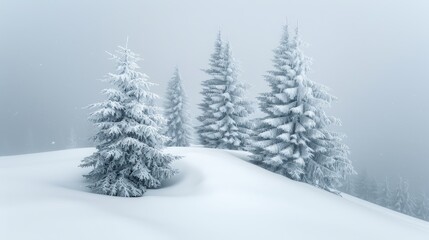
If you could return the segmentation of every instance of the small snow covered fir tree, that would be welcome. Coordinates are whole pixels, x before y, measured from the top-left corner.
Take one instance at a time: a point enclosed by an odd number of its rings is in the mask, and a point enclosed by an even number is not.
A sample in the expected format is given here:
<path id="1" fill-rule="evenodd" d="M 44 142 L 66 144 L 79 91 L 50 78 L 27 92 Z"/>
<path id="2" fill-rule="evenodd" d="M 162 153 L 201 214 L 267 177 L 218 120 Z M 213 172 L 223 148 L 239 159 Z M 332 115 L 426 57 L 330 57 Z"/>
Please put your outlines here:
<path id="1" fill-rule="evenodd" d="M 343 184 L 340 189 L 341 189 L 341 191 L 350 195 L 354 196 L 355 195 L 354 178 L 353 180 L 352 176 L 349 176 L 344 179 Z"/>
<path id="2" fill-rule="evenodd" d="M 420 194 L 417 200 L 415 213 L 417 217 L 423 220 L 429 221 L 429 199 L 425 193 L 424 192 Z"/>
<path id="3" fill-rule="evenodd" d="M 369 201 L 370 197 L 369 195 L 370 189 L 370 183 L 368 175 L 366 170 L 362 170 L 358 175 L 356 179 L 355 186 L 356 191 L 356 195 L 357 197 L 367 201 Z"/>
<path id="4" fill-rule="evenodd" d="M 380 185 L 378 192 L 377 201 L 376 203 L 384 207 L 388 208 L 392 207 L 390 205 L 391 193 L 390 186 L 387 176 L 385 179 Z"/>
<path id="5" fill-rule="evenodd" d="M 229 43 L 223 43 L 219 33 L 215 46 L 215 51 L 212 55 L 210 61 L 210 68 L 205 72 L 212 77 L 202 83 L 203 89 L 203 102 L 199 105 L 203 112 L 199 119 L 201 123 L 197 131 L 202 144 L 208 147 L 241 150 L 246 148 L 251 135 L 250 124 L 248 117 L 252 111 L 250 104 L 244 97 L 246 86 L 242 82 L 238 80 L 237 68 Z"/>
<path id="6" fill-rule="evenodd" d="M 310 60 L 301 52 L 301 43 L 297 30 L 294 38 L 290 38 L 287 25 L 279 46 L 274 52 L 274 69 L 268 72 L 265 78 L 271 88 L 270 92 L 262 94 L 259 98 L 261 111 L 267 115 L 260 120 L 252 148 L 254 162 L 270 170 L 296 180 L 306 182 L 326 190 L 335 192 L 344 178 L 355 172 L 348 157 L 349 153 L 348 147 L 342 143 L 342 135 L 328 130 L 329 125 L 340 123 L 337 119 L 326 115 L 323 108 L 329 105 L 335 98 L 328 93 L 326 88 L 310 80 L 307 75 L 309 68 Z"/>
<path id="7" fill-rule="evenodd" d="M 116 87 L 112 89 L 107 89 L 103 91 L 107 98 L 105 102 L 97 103 L 90 106 L 96 110 L 90 114 L 90 119 L 98 129 L 95 139 L 97 151 L 82 161 L 81 167 L 94 167 L 85 177 L 91 182 L 89 186 L 94 192 L 109 195 L 128 197 L 135 197 L 142 196 L 147 188 L 155 188 L 160 186 L 162 181 L 172 176 L 176 172 L 169 164 L 178 157 L 161 152 L 163 145 L 167 138 L 161 134 L 161 125 L 165 121 L 159 113 L 159 109 L 154 106 L 154 101 L 158 96 L 149 91 L 149 87 L 153 84 L 148 81 L 147 75 L 139 72 L 137 62 L 140 58 L 126 46 L 118 48 L 116 56 L 112 54 L 112 58 L 117 64 L 116 73 L 109 73 L 107 81 Z"/>
<path id="8" fill-rule="evenodd" d="M 368 201 L 369 201 L 373 203 L 377 203 L 379 191 L 379 186 L 375 178 L 371 177 L 369 180 L 368 185 Z"/>
<path id="9" fill-rule="evenodd" d="M 391 205 L 393 210 L 409 215 L 413 215 L 414 205 L 414 203 L 410 196 L 409 191 L 409 186 L 407 182 L 401 178 L 400 177 L 397 187 L 394 192 L 392 197 L 392 201 Z"/>
<path id="10" fill-rule="evenodd" d="M 187 111 L 187 106 L 186 97 L 183 88 L 178 68 L 176 68 L 172 78 L 171 79 L 168 84 L 166 96 L 165 109 L 165 117 L 167 120 L 165 135 L 170 138 L 169 139 L 166 144 L 168 146 L 189 146 L 191 138 L 191 131 L 189 115 Z"/>
<path id="11" fill-rule="evenodd" d="M 71 128 L 70 130 L 69 137 L 69 141 L 68 148 L 76 148 L 78 145 L 76 137 L 76 134 L 74 128 Z"/>

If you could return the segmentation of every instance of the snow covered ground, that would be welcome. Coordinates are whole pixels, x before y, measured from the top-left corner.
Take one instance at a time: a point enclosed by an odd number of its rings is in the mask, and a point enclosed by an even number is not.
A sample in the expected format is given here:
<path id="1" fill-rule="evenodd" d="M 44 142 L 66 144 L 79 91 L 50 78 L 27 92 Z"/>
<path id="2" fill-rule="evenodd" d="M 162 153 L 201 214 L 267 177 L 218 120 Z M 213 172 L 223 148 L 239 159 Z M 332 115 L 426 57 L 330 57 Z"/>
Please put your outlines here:
<path id="1" fill-rule="evenodd" d="M 93 149 L 77 149 L 0 158 L 0 239 L 56 239 L 148 239 L 152 240 L 163 239 L 203 240 L 212 239 L 356 239 L 429 239 L 429 223 L 368 203 L 350 196 L 340 197 L 272 173 L 246 162 L 246 153 L 193 147 L 191 148 L 169 148 L 169 152 L 186 157 L 174 164 L 182 172 L 160 189 L 150 190 L 142 198 L 122 198 L 99 195 L 88 192 L 82 175 L 90 170 L 77 167 L 82 158 L 92 153 Z"/>

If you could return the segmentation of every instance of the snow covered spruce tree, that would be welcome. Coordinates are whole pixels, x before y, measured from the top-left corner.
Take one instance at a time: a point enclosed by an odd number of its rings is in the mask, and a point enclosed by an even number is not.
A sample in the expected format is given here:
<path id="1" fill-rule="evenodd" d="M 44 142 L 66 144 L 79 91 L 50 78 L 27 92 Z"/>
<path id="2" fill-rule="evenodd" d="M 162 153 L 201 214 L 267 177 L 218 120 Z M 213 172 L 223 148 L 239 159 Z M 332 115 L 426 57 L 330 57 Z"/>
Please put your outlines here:
<path id="1" fill-rule="evenodd" d="M 212 98 L 213 95 L 218 95 L 220 90 L 216 89 L 216 85 L 221 85 L 222 81 L 223 57 L 223 42 L 221 36 L 220 31 L 215 42 L 215 47 L 214 51 L 211 55 L 209 63 L 210 68 L 204 71 L 210 75 L 210 79 L 206 80 L 202 82 L 202 89 L 201 93 L 203 96 L 202 103 L 199 104 L 200 108 L 202 111 L 202 115 L 197 118 L 201 123 L 201 125 L 197 127 L 197 133 L 200 141 L 204 146 L 209 147 L 215 148 L 217 145 L 217 141 L 212 136 L 218 133 L 215 124 L 217 119 L 214 117 L 214 113 L 218 110 L 212 108 L 213 101 Z"/>
<path id="2" fill-rule="evenodd" d="M 76 135 L 74 128 L 71 128 L 69 134 L 69 139 L 68 148 L 76 148 L 78 145 Z"/>
<path id="3" fill-rule="evenodd" d="M 429 221 L 429 199 L 425 193 L 423 192 L 420 194 L 419 194 L 416 205 L 416 209 L 415 211 L 416 217 L 417 217 L 423 220 Z"/>
<path id="4" fill-rule="evenodd" d="M 126 46 L 118 48 L 117 55 L 111 55 L 117 66 L 116 73 L 109 73 L 107 79 L 115 88 L 102 91 L 108 97 L 105 102 L 97 103 L 89 106 L 97 110 L 90 114 L 90 119 L 99 130 L 94 137 L 96 144 L 97 151 L 90 156 L 85 158 L 80 166 L 94 168 L 85 176 L 90 182 L 89 188 L 98 193 L 126 197 L 135 197 L 142 196 L 147 188 L 155 188 L 161 186 L 161 181 L 170 177 L 175 174 L 175 170 L 169 164 L 178 157 L 161 152 L 162 146 L 167 138 L 161 134 L 161 125 L 164 121 L 163 116 L 158 113 L 159 109 L 154 106 L 154 100 L 158 96 L 149 91 L 149 87 L 154 84 L 148 81 L 147 75 L 139 72 L 137 62 L 140 58 Z"/>
<path id="5" fill-rule="evenodd" d="M 380 184 L 380 186 L 378 190 L 377 199 L 376 203 L 381 206 L 388 208 L 392 207 L 390 206 L 391 194 L 390 186 L 387 176 L 384 181 Z"/>
<path id="6" fill-rule="evenodd" d="M 340 190 L 343 192 L 353 196 L 355 195 L 355 185 L 354 187 L 355 182 L 351 175 L 350 175 L 345 178 L 341 187 Z"/>
<path id="7" fill-rule="evenodd" d="M 368 185 L 368 201 L 372 202 L 373 203 L 377 203 L 379 192 L 379 186 L 376 179 L 373 177 L 372 176 L 369 180 Z"/>
<path id="8" fill-rule="evenodd" d="M 409 215 L 413 215 L 414 205 L 414 203 L 410 196 L 409 191 L 409 187 L 407 182 L 401 178 L 400 178 L 397 186 L 392 196 L 392 200 L 391 205 L 393 210 Z"/>
<path id="9" fill-rule="evenodd" d="M 166 96 L 165 109 L 165 117 L 167 120 L 165 135 L 170 138 L 169 139 L 166 144 L 168 146 L 189 146 L 191 138 L 191 131 L 189 115 L 186 108 L 187 108 L 186 97 L 183 88 L 178 68 L 176 68 L 172 78 L 171 79 L 168 84 Z"/>
<path id="10" fill-rule="evenodd" d="M 238 80 L 237 67 L 228 43 L 223 43 L 220 33 L 215 43 L 215 50 L 210 59 L 210 68 L 204 71 L 210 76 L 210 79 L 203 81 L 202 86 L 203 101 L 200 105 L 200 109 L 204 112 L 197 118 L 201 123 L 197 131 L 201 142 L 204 146 L 213 148 L 240 149 L 246 149 L 251 135 L 250 122 L 248 118 L 252 111 L 249 101 L 245 100 L 244 96 L 246 88 L 245 84 Z"/>
<path id="11" fill-rule="evenodd" d="M 367 171 L 366 170 L 362 170 L 364 171 L 359 172 L 358 176 L 357 176 L 355 184 L 356 194 L 357 197 L 367 201 L 369 201 L 370 197 L 370 182 Z"/>
<path id="12" fill-rule="evenodd" d="M 301 43 L 297 30 L 294 38 L 289 37 L 288 27 L 286 26 L 279 46 L 274 52 L 274 69 L 268 72 L 265 78 L 271 88 L 270 92 L 262 94 L 259 98 L 260 109 L 266 116 L 261 119 L 258 125 L 256 136 L 253 142 L 253 158 L 254 162 L 272 171 L 286 176 L 292 179 L 309 183 L 329 191 L 336 192 L 336 188 L 340 187 L 342 179 L 355 172 L 348 157 L 349 153 L 348 147 L 342 143 L 342 135 L 328 130 L 329 125 L 340 123 L 337 119 L 326 115 L 323 108 L 330 105 L 334 98 L 327 91 L 325 87 L 310 80 L 307 75 L 309 68 L 310 60 L 304 56 L 301 50 Z"/>

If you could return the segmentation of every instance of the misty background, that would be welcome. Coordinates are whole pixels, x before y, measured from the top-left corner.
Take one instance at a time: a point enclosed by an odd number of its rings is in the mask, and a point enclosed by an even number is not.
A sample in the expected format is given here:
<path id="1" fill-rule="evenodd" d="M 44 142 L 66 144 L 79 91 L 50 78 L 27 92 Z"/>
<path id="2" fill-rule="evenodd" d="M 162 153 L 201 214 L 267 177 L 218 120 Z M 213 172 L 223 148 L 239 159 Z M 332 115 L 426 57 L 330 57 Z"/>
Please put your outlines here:
<path id="1" fill-rule="evenodd" d="M 343 124 L 340 130 L 348 135 L 346 142 L 352 150 L 351 158 L 358 171 L 366 170 L 380 178 L 401 176 L 409 180 L 411 186 L 429 190 L 428 157 L 429 116 L 428 105 L 429 72 L 426 68 L 429 62 L 428 1 L 361 0 L 357 1 L 273 1 L 231 1 L 227 0 L 207 1 L 188 0 L 182 1 L 48 1 L 0 0 L 0 155 L 20 154 L 69 148 L 74 134 L 78 148 L 92 145 L 88 140 L 94 129 L 87 120 L 88 111 L 82 108 L 103 98 L 99 91 L 109 86 L 100 81 L 107 73 L 116 70 L 105 51 L 113 52 L 118 45 L 124 45 L 128 35 L 130 48 L 144 59 L 140 64 L 142 72 L 148 74 L 151 80 L 160 84 L 152 89 L 162 97 L 175 66 L 179 66 L 188 98 L 191 116 L 195 119 L 200 113 L 197 105 L 200 101 L 200 82 L 208 77 L 200 70 L 207 67 L 217 32 L 221 30 L 225 40 L 230 41 L 235 58 L 239 61 L 241 72 L 240 79 L 251 85 L 248 95 L 250 100 L 269 89 L 262 75 L 272 68 L 272 50 L 278 45 L 284 24 L 288 23 L 293 29 L 298 23 L 302 40 L 308 44 L 303 51 L 314 60 L 310 78 L 331 88 L 331 93 L 340 98 L 328 111 L 342 120 Z"/>

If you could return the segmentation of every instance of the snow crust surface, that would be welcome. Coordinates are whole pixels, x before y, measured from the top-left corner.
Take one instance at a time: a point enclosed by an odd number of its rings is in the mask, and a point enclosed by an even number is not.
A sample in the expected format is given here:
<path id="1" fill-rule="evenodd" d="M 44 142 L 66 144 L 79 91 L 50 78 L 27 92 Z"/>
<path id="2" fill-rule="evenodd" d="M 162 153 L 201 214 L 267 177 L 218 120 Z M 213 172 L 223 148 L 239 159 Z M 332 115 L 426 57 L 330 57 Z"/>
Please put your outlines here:
<path id="1" fill-rule="evenodd" d="M 181 172 L 159 189 L 147 191 L 142 198 L 125 198 L 100 195 L 89 192 L 83 177 L 89 170 L 77 167 L 82 159 L 94 152 L 92 148 L 68 150 L 16 156 L 0 157 L 0 239 L 71 239 L 177 239 L 329 239 L 429 239 L 429 223 L 378 206 L 347 195 L 341 197 L 270 172 L 247 162 L 248 154 L 244 152 L 188 147 L 190 148 L 168 148 L 168 152 L 185 157 L 174 164 Z"/>

